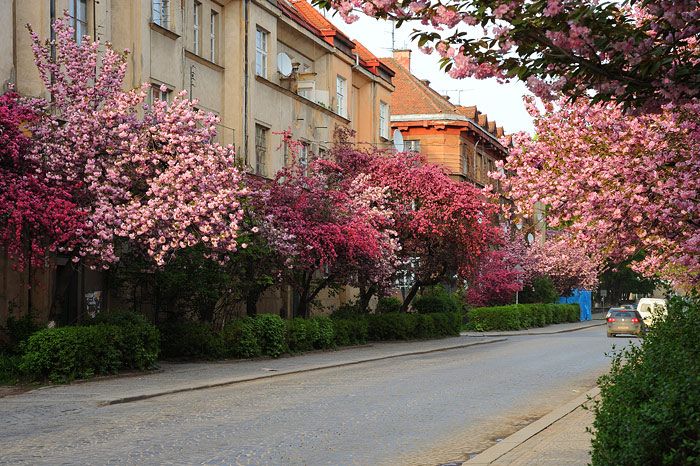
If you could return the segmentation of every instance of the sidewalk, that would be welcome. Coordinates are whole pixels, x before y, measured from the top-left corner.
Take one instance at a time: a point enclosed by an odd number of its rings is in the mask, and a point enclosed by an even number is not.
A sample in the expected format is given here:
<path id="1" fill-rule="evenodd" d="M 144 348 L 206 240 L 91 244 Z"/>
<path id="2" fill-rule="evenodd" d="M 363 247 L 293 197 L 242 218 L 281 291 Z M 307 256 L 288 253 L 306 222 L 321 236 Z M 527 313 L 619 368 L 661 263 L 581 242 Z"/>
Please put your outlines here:
<path id="1" fill-rule="evenodd" d="M 465 466 L 505 465 L 514 466 L 536 465 L 534 466 L 587 465 L 590 461 L 590 448 L 591 436 L 585 429 L 593 424 L 594 414 L 583 407 L 591 405 L 591 400 L 598 396 L 599 390 L 595 388 L 531 424 L 466 462 Z"/>
<path id="2" fill-rule="evenodd" d="M 289 374 L 339 367 L 392 358 L 443 351 L 479 345 L 503 342 L 506 338 L 475 339 L 470 337 L 461 336 L 435 340 L 404 342 L 380 343 L 331 351 L 322 351 L 275 359 L 233 360 L 213 362 L 183 363 L 162 363 L 159 371 L 98 379 L 66 385 L 56 385 L 44 387 L 3 399 L 51 403 L 55 402 L 76 401 L 106 405 L 130 402 L 169 394 L 215 387 Z"/>
<path id="3" fill-rule="evenodd" d="M 461 335 L 472 337 L 500 337 L 526 335 L 543 335 L 563 333 L 599 326 L 607 324 L 603 317 L 598 318 L 599 314 L 593 314 L 593 320 L 579 322 L 556 324 L 550 325 L 546 327 L 528 329 L 516 331 L 502 331 L 480 332 L 469 331 L 467 332 L 461 332 Z"/>

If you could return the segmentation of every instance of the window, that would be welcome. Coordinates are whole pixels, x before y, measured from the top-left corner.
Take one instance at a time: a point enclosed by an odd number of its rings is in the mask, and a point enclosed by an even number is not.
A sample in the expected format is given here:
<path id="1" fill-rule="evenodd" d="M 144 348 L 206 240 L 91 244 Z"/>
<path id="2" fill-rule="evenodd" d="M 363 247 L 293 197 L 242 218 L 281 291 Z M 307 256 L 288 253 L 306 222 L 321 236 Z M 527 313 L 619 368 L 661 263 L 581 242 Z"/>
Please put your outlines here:
<path id="1" fill-rule="evenodd" d="M 347 91 L 347 83 L 346 79 L 340 76 L 337 76 L 336 87 L 336 113 L 341 116 L 347 117 L 347 107 L 346 103 Z"/>
<path id="2" fill-rule="evenodd" d="M 201 30 L 201 12 L 202 6 L 200 2 L 196 1 L 195 0 L 193 10 L 193 49 L 195 54 L 200 54 L 201 42 L 201 36 L 200 38 Z"/>
<path id="3" fill-rule="evenodd" d="M 164 85 L 153 83 L 151 86 L 151 102 L 153 103 L 157 101 L 157 100 L 170 101 L 170 98 L 172 91 Z"/>
<path id="4" fill-rule="evenodd" d="M 420 141 L 418 140 L 405 140 L 404 143 L 404 150 L 408 152 L 414 152 L 419 153 L 420 151 Z"/>
<path id="5" fill-rule="evenodd" d="M 299 164 L 303 170 L 303 174 L 306 175 L 308 167 L 309 159 L 309 144 L 303 141 L 299 150 Z"/>
<path id="6" fill-rule="evenodd" d="M 261 125 L 255 124 L 255 140 L 256 162 L 255 173 L 262 176 L 266 176 L 267 149 L 268 141 L 268 135 L 269 129 Z"/>
<path id="7" fill-rule="evenodd" d="M 460 144 L 460 166 L 461 174 L 466 175 L 467 175 L 468 169 L 468 148 L 467 144 L 463 142 L 463 143 Z"/>
<path id="8" fill-rule="evenodd" d="M 381 100 L 380 102 L 380 136 L 386 139 L 389 139 L 389 105 Z"/>
<path id="9" fill-rule="evenodd" d="M 261 28 L 256 28 L 256 56 L 255 71 L 256 75 L 266 78 L 267 76 L 268 45 L 268 39 L 269 33 Z"/>
<path id="10" fill-rule="evenodd" d="M 70 18 L 71 27 L 75 30 L 74 38 L 77 43 L 81 43 L 83 36 L 88 35 L 87 26 L 87 0 L 69 0 L 69 5 L 68 14 Z"/>
<path id="11" fill-rule="evenodd" d="M 152 22 L 162 27 L 167 28 L 169 27 L 170 5 L 170 0 L 152 0 Z"/>
<path id="12" fill-rule="evenodd" d="M 212 10 L 210 16 L 210 61 L 215 62 L 217 61 L 217 54 L 218 50 L 217 46 L 218 20 L 218 13 Z"/>

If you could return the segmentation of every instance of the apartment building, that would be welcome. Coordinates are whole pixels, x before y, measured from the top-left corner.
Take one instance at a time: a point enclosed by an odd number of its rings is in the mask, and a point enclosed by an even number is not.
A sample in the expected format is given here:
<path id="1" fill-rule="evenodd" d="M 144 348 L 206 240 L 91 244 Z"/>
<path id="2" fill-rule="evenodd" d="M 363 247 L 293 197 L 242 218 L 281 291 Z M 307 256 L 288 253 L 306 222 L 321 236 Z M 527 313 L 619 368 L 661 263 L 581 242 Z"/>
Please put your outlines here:
<path id="1" fill-rule="evenodd" d="M 391 99 L 393 71 L 365 48 L 334 26 L 305 0 L 0 0 L 0 92 L 12 82 L 21 94 L 47 97 L 34 63 L 26 24 L 30 24 L 41 37 L 51 38 L 53 21 L 66 15 L 76 32 L 76 41 L 86 35 L 113 46 L 117 50 L 130 50 L 125 88 L 133 88 L 149 82 L 152 86 L 148 99 L 170 99 L 181 90 L 186 90 L 200 109 L 213 112 L 220 117 L 218 142 L 235 145 L 241 164 L 250 172 L 270 179 L 290 158 L 282 142 L 282 132 L 288 131 L 303 144 L 299 157 L 303 162 L 324 154 L 331 145 L 336 128 L 353 129 L 358 143 L 386 146 L 390 145 L 389 108 Z M 107 287 L 104 274 L 73 269 L 59 258 L 48 272 L 15 273 L 6 259 L 0 260 L 0 322 L 11 306 L 21 311 L 33 307 L 41 313 L 48 313 L 54 289 L 66 287 L 64 303 L 69 322 L 75 320 L 86 307 L 86 299 L 96 299 Z M 280 291 L 270 306 L 284 306 L 291 298 Z M 140 296 L 138 301 L 147 302 L 147 296 Z"/>
<path id="2" fill-rule="evenodd" d="M 430 162 L 443 166 L 454 179 L 473 183 L 480 188 L 492 184 L 497 190 L 501 187 L 488 177 L 488 172 L 496 170 L 495 161 L 506 159 L 508 142 L 503 140 L 504 130 L 474 106 L 470 107 L 455 105 L 430 87 L 430 83 L 417 77 L 411 73 L 411 50 L 396 50 L 393 57 L 380 59 L 395 72 L 396 98 L 392 101 L 391 114 L 391 127 L 401 131 L 406 149 L 420 152 Z"/>

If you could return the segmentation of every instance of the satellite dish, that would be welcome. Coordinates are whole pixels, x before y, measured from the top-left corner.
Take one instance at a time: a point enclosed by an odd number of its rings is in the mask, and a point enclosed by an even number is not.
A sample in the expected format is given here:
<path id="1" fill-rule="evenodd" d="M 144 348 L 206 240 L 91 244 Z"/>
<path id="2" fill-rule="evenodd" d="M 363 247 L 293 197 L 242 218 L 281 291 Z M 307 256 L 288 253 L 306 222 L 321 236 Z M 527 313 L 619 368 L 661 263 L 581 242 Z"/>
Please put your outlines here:
<path id="1" fill-rule="evenodd" d="M 403 152 L 404 150 L 404 139 L 401 132 L 397 129 L 395 129 L 393 133 L 393 140 L 394 148 L 399 152 Z"/>
<path id="2" fill-rule="evenodd" d="M 282 52 L 277 55 L 277 62 L 278 70 L 282 76 L 287 77 L 291 75 L 293 68 L 291 59 L 286 53 Z"/>
<path id="3" fill-rule="evenodd" d="M 527 238 L 527 240 L 529 244 L 533 244 L 534 242 L 534 235 L 532 233 L 528 233 Z"/>

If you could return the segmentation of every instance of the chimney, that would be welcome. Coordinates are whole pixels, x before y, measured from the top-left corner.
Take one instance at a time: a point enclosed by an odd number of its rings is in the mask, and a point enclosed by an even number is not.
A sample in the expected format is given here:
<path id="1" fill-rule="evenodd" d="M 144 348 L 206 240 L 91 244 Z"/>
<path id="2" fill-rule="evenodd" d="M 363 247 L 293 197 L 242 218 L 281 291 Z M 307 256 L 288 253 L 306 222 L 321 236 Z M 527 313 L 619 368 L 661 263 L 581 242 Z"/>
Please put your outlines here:
<path id="1" fill-rule="evenodd" d="M 411 49 L 402 49 L 396 50 L 396 48 L 393 52 L 393 58 L 403 67 L 410 72 L 410 65 Z"/>

